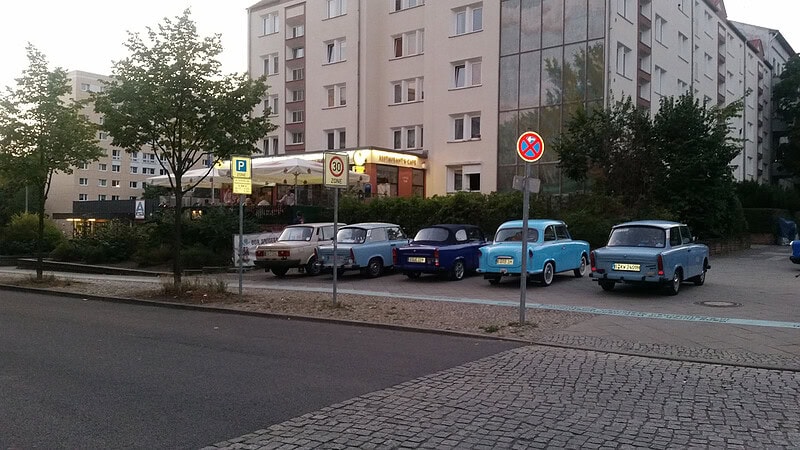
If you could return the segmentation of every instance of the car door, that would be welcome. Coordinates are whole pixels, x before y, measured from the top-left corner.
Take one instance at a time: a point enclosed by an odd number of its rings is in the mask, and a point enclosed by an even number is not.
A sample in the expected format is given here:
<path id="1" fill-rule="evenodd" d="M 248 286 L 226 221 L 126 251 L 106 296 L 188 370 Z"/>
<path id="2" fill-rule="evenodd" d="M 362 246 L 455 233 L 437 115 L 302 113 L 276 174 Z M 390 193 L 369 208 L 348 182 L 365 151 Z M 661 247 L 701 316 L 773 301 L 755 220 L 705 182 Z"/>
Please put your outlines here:
<path id="1" fill-rule="evenodd" d="M 682 225 L 680 229 L 682 244 L 687 247 L 687 264 L 689 267 L 686 278 L 698 275 L 703 271 L 703 265 L 704 255 L 701 247 L 695 244 L 693 237 L 688 226 Z"/>
<path id="2" fill-rule="evenodd" d="M 559 255 L 557 255 L 556 267 L 558 271 L 573 269 L 578 267 L 580 263 L 580 254 L 581 250 L 577 243 L 573 242 L 566 225 L 556 225 L 555 228 L 556 236 L 558 243 Z"/>
<path id="3" fill-rule="evenodd" d="M 682 277 L 685 279 L 692 276 L 693 270 L 690 265 L 689 250 L 689 246 L 684 243 L 678 226 L 674 226 L 669 229 L 669 239 L 671 248 L 665 261 L 665 265 L 669 266 L 669 271 L 668 276 L 672 276 L 674 267 L 681 266 L 684 272 Z"/>

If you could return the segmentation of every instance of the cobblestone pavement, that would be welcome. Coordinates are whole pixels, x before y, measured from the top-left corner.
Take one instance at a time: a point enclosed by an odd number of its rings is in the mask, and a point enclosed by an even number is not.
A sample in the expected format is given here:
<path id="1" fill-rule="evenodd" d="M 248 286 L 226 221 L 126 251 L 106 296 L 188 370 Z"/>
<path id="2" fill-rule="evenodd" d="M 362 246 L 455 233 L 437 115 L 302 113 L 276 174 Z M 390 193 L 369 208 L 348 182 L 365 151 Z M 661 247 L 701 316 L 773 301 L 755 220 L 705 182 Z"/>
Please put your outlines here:
<path id="1" fill-rule="evenodd" d="M 538 346 L 530 346 L 509 351 L 343 402 L 240 437 L 212 445 L 208 449 L 381 448 L 493 449 L 498 448 L 788 448 L 800 446 L 800 378 L 796 372 L 715 365 Z"/>

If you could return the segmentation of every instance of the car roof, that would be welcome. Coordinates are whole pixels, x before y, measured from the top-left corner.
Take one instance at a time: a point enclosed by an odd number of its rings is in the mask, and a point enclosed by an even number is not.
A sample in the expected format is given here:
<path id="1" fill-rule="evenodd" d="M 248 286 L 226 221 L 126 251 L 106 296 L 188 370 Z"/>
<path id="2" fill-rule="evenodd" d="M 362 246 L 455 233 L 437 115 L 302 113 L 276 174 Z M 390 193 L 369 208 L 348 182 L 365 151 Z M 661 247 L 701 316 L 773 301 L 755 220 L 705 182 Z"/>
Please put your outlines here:
<path id="1" fill-rule="evenodd" d="M 563 221 L 559 220 L 549 219 L 528 219 L 528 228 L 543 228 L 550 225 L 566 225 Z M 511 220 L 513 221 L 508 221 L 500 225 L 499 229 L 506 228 L 514 228 L 523 226 L 523 220 Z"/>
<path id="2" fill-rule="evenodd" d="M 455 232 L 463 228 L 468 228 L 473 229 L 478 228 L 477 226 L 468 224 L 437 224 L 422 228 L 444 228 L 449 230 Z"/>
<path id="3" fill-rule="evenodd" d="M 345 226 L 348 228 L 355 228 L 372 229 L 376 228 L 395 227 L 399 227 L 399 225 L 390 223 L 378 222 L 366 222 L 362 223 L 359 223 Z"/>
<path id="4" fill-rule="evenodd" d="M 612 227 L 612 229 L 620 227 L 633 226 L 643 226 L 656 227 L 666 229 L 671 228 L 677 226 L 687 226 L 684 224 L 672 221 L 662 220 L 637 220 L 618 224 Z"/>
<path id="5" fill-rule="evenodd" d="M 293 224 L 287 226 L 286 228 L 295 227 L 310 227 L 332 226 L 335 224 L 332 222 L 315 222 L 311 223 L 307 223 Z M 346 226 L 346 224 L 340 223 L 338 224 L 341 226 Z"/>

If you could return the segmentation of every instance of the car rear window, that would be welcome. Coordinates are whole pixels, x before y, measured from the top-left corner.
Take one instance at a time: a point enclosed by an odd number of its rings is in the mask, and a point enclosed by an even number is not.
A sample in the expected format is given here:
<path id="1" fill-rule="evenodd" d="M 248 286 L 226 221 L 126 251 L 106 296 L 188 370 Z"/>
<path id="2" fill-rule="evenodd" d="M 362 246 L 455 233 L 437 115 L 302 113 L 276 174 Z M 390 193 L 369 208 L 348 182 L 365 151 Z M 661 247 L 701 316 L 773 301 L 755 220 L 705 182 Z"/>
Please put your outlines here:
<path id="1" fill-rule="evenodd" d="M 520 227 L 518 228 L 508 228 L 502 229 L 497 231 L 495 238 L 495 242 L 522 241 L 522 228 Z M 534 242 L 538 241 L 538 229 L 528 228 L 528 242 Z"/>
<path id="2" fill-rule="evenodd" d="M 308 241 L 312 238 L 313 234 L 313 227 L 289 227 L 284 229 L 280 236 L 279 235 L 278 241 Z"/>
<path id="3" fill-rule="evenodd" d="M 365 242 L 367 235 L 367 230 L 360 228 L 343 228 L 338 231 L 336 239 L 338 243 L 361 243 Z"/>
<path id="4" fill-rule="evenodd" d="M 665 247 L 665 230 L 656 227 L 638 226 L 632 226 L 628 227 L 621 227 L 613 229 L 607 245 L 610 247 L 617 246 L 646 247 L 661 248 Z"/>
<path id="5" fill-rule="evenodd" d="M 430 228 L 424 228 L 419 231 L 414 238 L 414 241 L 423 241 L 440 242 L 448 241 L 449 231 L 443 228 L 437 227 L 432 227 Z"/>

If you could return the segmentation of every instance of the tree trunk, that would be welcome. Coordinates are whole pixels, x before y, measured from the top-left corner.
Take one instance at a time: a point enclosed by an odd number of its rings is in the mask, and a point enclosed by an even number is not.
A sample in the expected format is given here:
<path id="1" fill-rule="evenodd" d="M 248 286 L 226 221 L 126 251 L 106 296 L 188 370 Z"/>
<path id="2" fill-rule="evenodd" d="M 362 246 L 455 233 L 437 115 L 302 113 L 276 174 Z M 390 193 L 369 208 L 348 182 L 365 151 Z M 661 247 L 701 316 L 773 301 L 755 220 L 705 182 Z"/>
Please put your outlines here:
<path id="1" fill-rule="evenodd" d="M 36 255 L 37 259 L 36 268 L 36 277 L 37 281 L 43 281 L 43 260 L 44 238 L 44 219 L 45 213 L 44 190 L 44 186 L 38 187 L 39 204 L 37 209 L 38 211 L 38 224 L 36 248 Z"/>
<path id="2" fill-rule="evenodd" d="M 173 280 L 175 288 L 179 293 L 181 288 L 182 278 L 181 250 L 182 244 L 182 204 L 183 194 L 181 186 L 181 179 L 177 175 L 175 179 L 176 184 L 176 188 L 174 189 L 175 199 L 174 226 L 173 253 Z"/>

